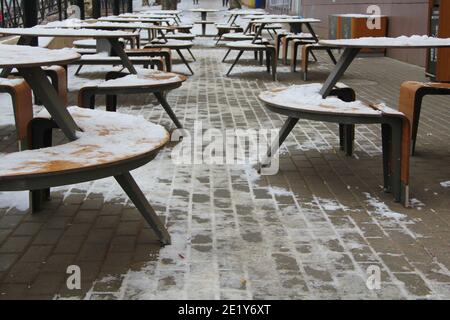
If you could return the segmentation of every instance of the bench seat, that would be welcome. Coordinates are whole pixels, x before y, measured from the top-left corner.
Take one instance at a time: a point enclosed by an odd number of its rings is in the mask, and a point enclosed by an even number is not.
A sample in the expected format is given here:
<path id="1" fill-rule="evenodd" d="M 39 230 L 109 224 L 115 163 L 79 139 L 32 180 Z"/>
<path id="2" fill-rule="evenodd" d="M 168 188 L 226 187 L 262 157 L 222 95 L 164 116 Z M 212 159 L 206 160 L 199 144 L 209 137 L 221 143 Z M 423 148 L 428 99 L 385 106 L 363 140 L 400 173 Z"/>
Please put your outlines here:
<path id="1" fill-rule="evenodd" d="M 142 165 L 150 161 L 153 154 L 169 141 L 169 133 L 161 126 L 149 122 L 142 117 L 74 107 L 70 107 L 68 110 L 82 131 L 77 132 L 78 139 L 61 145 L 45 148 L 11 153 L 4 155 L 0 158 L 0 191 L 36 190 L 40 181 L 45 188 L 93 180 L 111 176 L 111 169 L 117 175 Z M 50 118 L 48 112 L 44 111 L 39 114 L 37 118 Z"/>

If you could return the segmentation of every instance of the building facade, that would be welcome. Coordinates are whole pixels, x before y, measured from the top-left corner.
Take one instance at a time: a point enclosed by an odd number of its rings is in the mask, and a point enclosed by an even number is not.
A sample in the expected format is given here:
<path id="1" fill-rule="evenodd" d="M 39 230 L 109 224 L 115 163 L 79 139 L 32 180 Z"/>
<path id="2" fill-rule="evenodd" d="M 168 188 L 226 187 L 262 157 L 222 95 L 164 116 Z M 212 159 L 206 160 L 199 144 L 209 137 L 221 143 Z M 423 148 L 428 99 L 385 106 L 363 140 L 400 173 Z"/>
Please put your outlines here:
<path id="1" fill-rule="evenodd" d="M 328 38 L 328 16 L 331 14 L 365 14 L 370 5 L 376 5 L 381 9 L 380 14 L 385 15 L 389 17 L 388 31 L 388 36 L 393 37 L 404 35 L 421 35 L 428 34 L 429 22 L 429 0 L 327 0 L 266 0 L 266 7 L 269 11 L 276 12 L 288 13 L 321 19 L 322 23 L 316 26 L 317 33 L 323 38 Z M 393 58 L 421 66 L 425 66 L 426 62 L 426 50 L 421 49 L 399 50 L 388 50 L 387 55 Z M 443 1 L 450 1 L 450 0 L 440 0 Z"/>

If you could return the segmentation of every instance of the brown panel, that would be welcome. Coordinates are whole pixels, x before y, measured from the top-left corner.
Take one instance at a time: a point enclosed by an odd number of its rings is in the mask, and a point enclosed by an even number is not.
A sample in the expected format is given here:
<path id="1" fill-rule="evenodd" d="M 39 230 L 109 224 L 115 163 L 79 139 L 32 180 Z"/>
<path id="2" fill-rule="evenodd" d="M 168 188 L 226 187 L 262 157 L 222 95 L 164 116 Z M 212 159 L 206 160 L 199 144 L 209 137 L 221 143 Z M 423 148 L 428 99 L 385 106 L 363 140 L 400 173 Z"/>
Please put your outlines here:
<path id="1" fill-rule="evenodd" d="M 438 49 L 438 59 L 436 75 L 436 80 L 444 82 L 450 82 L 450 51 L 449 47 L 444 49 Z M 441 0 L 440 3 L 439 33 L 439 38 L 450 38 L 450 0 Z"/>

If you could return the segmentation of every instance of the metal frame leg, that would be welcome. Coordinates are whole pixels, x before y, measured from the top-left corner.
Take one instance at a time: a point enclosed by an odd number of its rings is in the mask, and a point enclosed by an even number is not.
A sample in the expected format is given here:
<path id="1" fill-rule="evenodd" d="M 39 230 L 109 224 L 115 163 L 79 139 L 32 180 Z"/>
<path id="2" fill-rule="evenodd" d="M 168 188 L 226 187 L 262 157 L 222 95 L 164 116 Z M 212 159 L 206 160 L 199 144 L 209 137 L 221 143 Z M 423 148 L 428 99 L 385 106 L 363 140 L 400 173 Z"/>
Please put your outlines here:
<path id="1" fill-rule="evenodd" d="M 30 68 L 19 68 L 19 72 L 25 79 L 38 98 L 44 105 L 52 117 L 64 133 L 68 139 L 72 141 L 76 140 L 75 131 L 79 130 L 78 126 L 66 108 L 66 106 L 61 99 L 53 86 L 48 79 L 44 71 L 39 67 L 32 67 Z"/>
<path id="2" fill-rule="evenodd" d="M 127 172 L 120 175 L 115 176 L 116 181 L 117 181 L 144 218 L 149 224 L 156 234 L 162 244 L 167 245 L 171 243 L 171 239 L 169 234 L 163 223 L 161 221 L 141 190 L 134 179 L 129 172 Z"/>
<path id="3" fill-rule="evenodd" d="M 126 53 L 121 45 L 117 39 L 111 39 L 108 39 L 113 51 L 116 55 L 120 57 L 123 66 L 128 69 L 131 74 L 137 74 L 137 71 Z"/>
<path id="4" fill-rule="evenodd" d="M 222 62 L 226 62 L 225 61 L 231 51 L 231 49 L 228 49 L 228 50 L 225 55 L 223 59 L 222 58 Z"/>
<path id="5" fill-rule="evenodd" d="M 191 73 L 193 76 L 194 74 L 194 73 L 189 64 L 181 52 L 180 48 L 179 50 L 178 48 L 176 51 L 180 57 L 183 62 L 187 67 Z"/>
<path id="6" fill-rule="evenodd" d="M 196 62 L 196 59 L 192 52 L 190 48 L 187 49 L 187 50 L 192 58 L 194 62 L 195 60 Z"/>
<path id="7" fill-rule="evenodd" d="M 341 57 L 325 82 L 320 92 L 323 98 L 326 98 L 330 93 L 336 84 L 345 72 L 359 52 L 361 48 L 346 48 L 343 53 Z"/>
<path id="8" fill-rule="evenodd" d="M 288 117 L 288 118 L 281 129 L 276 139 L 272 144 L 270 149 L 269 149 L 267 153 L 267 157 L 263 163 L 264 164 L 268 164 L 268 160 L 276 153 L 286 139 L 289 134 L 293 129 L 299 120 L 298 118 Z"/>
<path id="9" fill-rule="evenodd" d="M 239 59 L 242 55 L 244 51 L 245 50 L 240 50 L 235 60 L 228 71 L 226 75 L 229 76 L 230 72 L 231 72 L 235 65 L 238 61 Z"/>
<path id="10" fill-rule="evenodd" d="M 161 105 L 169 116 L 176 126 L 176 127 L 180 129 L 184 127 L 182 125 L 179 121 L 176 115 L 167 101 L 161 92 L 154 92 L 155 97 L 157 98 Z"/>
<path id="11" fill-rule="evenodd" d="M 76 71 L 74 75 L 77 76 L 78 76 L 83 66 L 84 65 L 80 64 Z"/>

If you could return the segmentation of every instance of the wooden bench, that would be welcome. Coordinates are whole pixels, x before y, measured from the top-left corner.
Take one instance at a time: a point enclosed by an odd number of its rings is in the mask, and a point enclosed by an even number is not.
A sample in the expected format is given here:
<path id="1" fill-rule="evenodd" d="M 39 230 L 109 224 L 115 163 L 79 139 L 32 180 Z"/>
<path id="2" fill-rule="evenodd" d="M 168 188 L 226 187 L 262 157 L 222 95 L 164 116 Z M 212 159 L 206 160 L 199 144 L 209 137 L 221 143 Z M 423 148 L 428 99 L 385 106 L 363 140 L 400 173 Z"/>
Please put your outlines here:
<path id="1" fill-rule="evenodd" d="M 411 154 L 414 155 L 417 138 L 418 129 L 421 109 L 423 98 L 428 95 L 450 95 L 450 83 L 428 83 L 411 81 L 407 81 L 402 83 L 400 90 L 399 106 L 399 110 L 406 115 L 412 124 L 411 137 Z"/>
<path id="2" fill-rule="evenodd" d="M 90 54 L 84 55 L 78 60 L 71 63 L 71 64 L 80 66 L 79 67 L 75 74 L 78 75 L 80 71 L 82 66 L 87 65 L 112 65 L 110 66 L 118 65 L 122 65 L 121 58 L 116 56 L 109 56 L 102 53 L 100 54 Z M 151 67 L 155 67 L 163 71 L 164 65 L 162 59 L 145 56 L 143 57 L 137 56 L 133 57 L 130 57 L 130 61 L 135 65 L 141 65 L 146 68 Z"/>
<path id="3" fill-rule="evenodd" d="M 16 129 L 18 138 L 19 150 L 23 150 L 28 148 L 28 124 L 33 118 L 33 109 L 32 92 L 25 80 L 19 78 L 7 79 L 0 78 L 0 93 L 6 93 L 11 96 L 14 113 Z"/>
<path id="4" fill-rule="evenodd" d="M 161 49 L 162 48 L 171 50 L 175 50 L 181 59 L 183 63 L 184 63 L 193 76 L 194 72 L 188 62 L 180 50 L 187 50 L 195 62 L 196 60 L 191 50 L 189 50 L 193 47 L 193 42 L 189 41 L 178 40 L 172 39 L 165 41 L 162 39 L 155 39 L 148 44 L 144 47 L 145 49 L 152 48 L 157 48 Z"/>
<path id="5" fill-rule="evenodd" d="M 281 43 L 282 49 L 282 62 L 283 64 L 287 64 L 287 60 L 289 48 L 289 44 L 293 41 L 296 40 L 305 41 L 305 42 L 309 41 L 309 43 L 315 43 L 318 41 L 309 33 L 303 33 L 299 34 L 289 34 L 282 38 L 281 40 L 282 44 Z"/>
<path id="6" fill-rule="evenodd" d="M 84 86 L 80 89 L 78 99 L 80 107 L 86 108 L 88 107 L 93 109 L 95 106 L 95 95 L 106 95 L 106 110 L 115 112 L 117 108 L 117 94 L 127 95 L 132 94 L 144 94 L 153 93 L 171 119 L 178 128 L 183 128 L 166 99 L 164 93 L 170 90 L 180 87 L 187 78 L 185 76 L 172 73 L 162 72 L 154 70 L 139 70 L 137 75 L 132 75 L 122 72 L 109 72 L 106 76 L 106 81 L 102 83 L 94 85 L 88 85 Z"/>
<path id="7" fill-rule="evenodd" d="M 249 40 L 244 41 L 238 41 L 225 44 L 229 50 L 235 50 L 239 51 L 238 55 L 236 56 L 235 60 L 230 67 L 226 75 L 229 76 L 232 70 L 242 55 L 246 51 L 254 51 L 255 55 L 259 52 L 261 57 L 260 62 L 262 65 L 262 58 L 264 53 L 266 53 L 266 64 L 268 74 L 272 71 L 272 77 L 275 82 L 276 80 L 277 61 L 276 56 L 276 50 L 274 46 L 269 44 L 268 40 L 262 40 L 256 43 L 252 43 L 253 42 Z"/>
<path id="8" fill-rule="evenodd" d="M 0 191 L 13 191 L 34 190 L 33 200 L 46 193 L 47 188 L 90 181 L 113 176 L 145 219 L 153 229 L 160 240 L 164 244 L 170 244 L 170 235 L 129 172 L 151 161 L 162 147 L 169 141 L 169 133 L 161 126 L 148 122 L 144 118 L 130 115 L 72 107 L 67 109 L 82 131 L 78 132 L 76 140 L 56 146 L 51 146 L 51 130 L 57 127 L 45 110 L 30 122 L 30 126 L 33 133 L 31 143 L 35 149 L 3 155 L 0 159 Z M 32 202 L 33 211 L 36 202 Z"/>
<path id="9" fill-rule="evenodd" d="M 291 44 L 291 57 L 290 62 L 291 72 L 296 72 L 296 69 L 298 60 L 297 60 L 299 48 L 301 46 L 303 46 L 316 43 L 316 41 L 312 40 L 306 40 L 294 39 Z M 312 57 L 315 61 L 318 61 L 317 58 L 312 51 L 310 53 Z M 308 58 L 309 60 L 309 55 Z"/>
<path id="10" fill-rule="evenodd" d="M 336 64 L 337 62 L 331 51 L 333 49 L 339 49 L 339 47 L 323 45 L 319 44 L 307 44 L 302 46 L 302 63 L 301 63 L 303 74 L 303 80 L 307 82 L 308 73 L 309 59 L 309 55 L 312 51 L 319 50 L 323 50 L 327 51 L 328 54 L 333 63 Z"/>
<path id="11" fill-rule="evenodd" d="M 287 119 L 268 152 L 267 157 L 261 164 L 262 169 L 270 164 L 270 160 L 291 132 L 300 119 L 337 123 L 339 124 L 340 148 L 345 150 L 345 145 L 353 142 L 353 136 L 347 133 L 353 129 L 355 124 L 380 124 L 383 155 L 382 159 L 384 175 L 384 187 L 386 192 L 393 192 L 396 201 L 404 201 L 404 205 L 408 205 L 409 171 L 410 124 L 407 117 L 402 113 L 383 105 L 366 104 L 359 101 L 354 101 L 355 94 L 353 90 L 341 84 L 337 84 L 325 101 L 320 94 L 321 84 L 308 84 L 275 89 L 261 93 L 259 97 L 270 111 L 286 116 Z"/>

